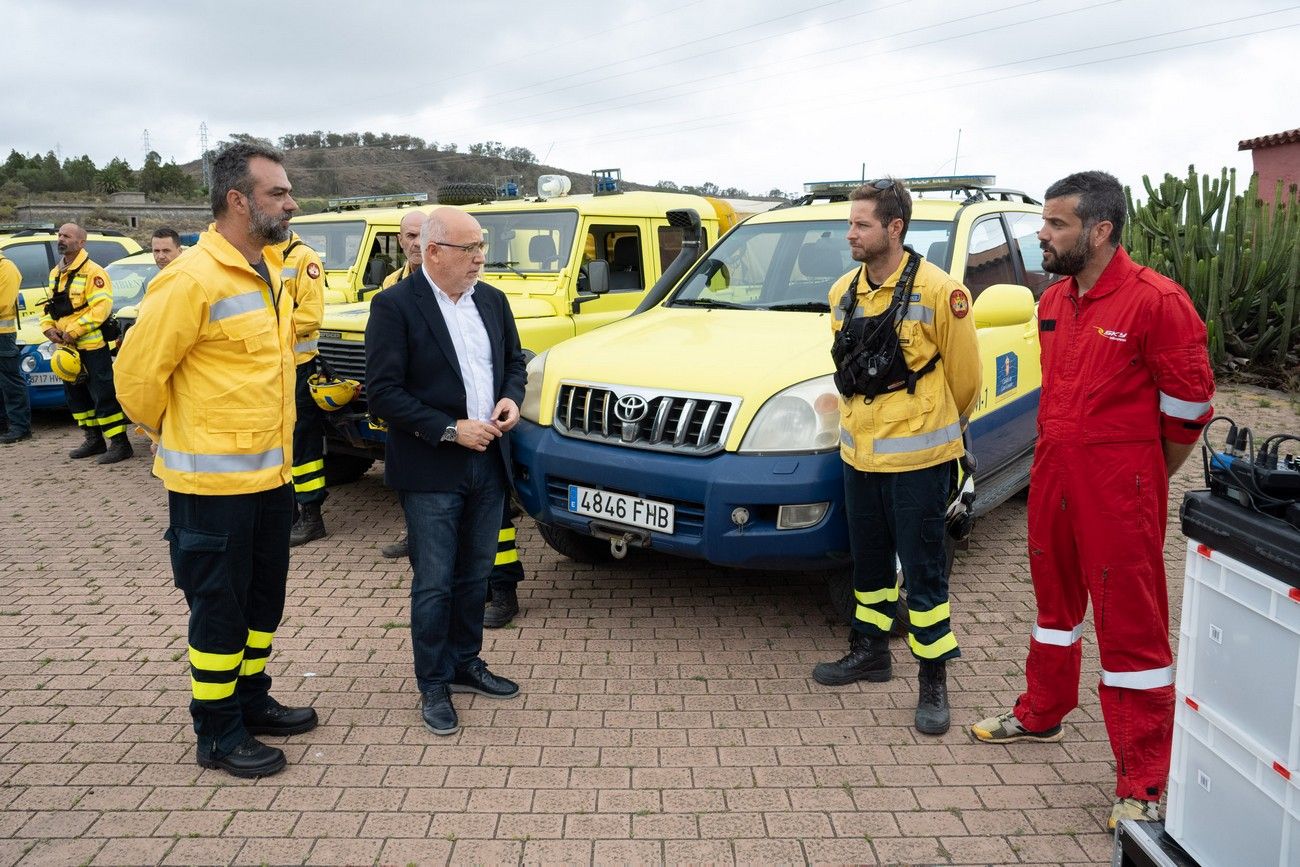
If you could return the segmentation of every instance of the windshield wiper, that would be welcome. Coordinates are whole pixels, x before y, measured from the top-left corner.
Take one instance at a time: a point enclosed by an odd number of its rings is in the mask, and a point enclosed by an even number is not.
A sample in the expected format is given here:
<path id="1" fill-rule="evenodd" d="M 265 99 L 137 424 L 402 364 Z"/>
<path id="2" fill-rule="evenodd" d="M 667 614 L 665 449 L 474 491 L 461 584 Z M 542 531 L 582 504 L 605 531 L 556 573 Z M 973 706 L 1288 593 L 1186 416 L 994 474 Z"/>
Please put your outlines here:
<path id="1" fill-rule="evenodd" d="M 514 273 L 522 278 L 527 279 L 527 275 L 513 267 L 519 263 L 516 261 L 500 261 L 496 262 L 487 262 L 484 267 L 489 268 L 507 268 Z"/>
<path id="2" fill-rule="evenodd" d="M 698 297 L 689 299 L 678 299 L 671 302 L 669 306 L 695 307 L 709 309 L 754 309 L 749 306 L 720 300 Z"/>
<path id="3" fill-rule="evenodd" d="M 770 305 L 761 309 L 776 311 L 809 312 L 829 312 L 830 308 L 828 302 L 812 301 L 807 301 L 803 302 L 794 302 Z"/>

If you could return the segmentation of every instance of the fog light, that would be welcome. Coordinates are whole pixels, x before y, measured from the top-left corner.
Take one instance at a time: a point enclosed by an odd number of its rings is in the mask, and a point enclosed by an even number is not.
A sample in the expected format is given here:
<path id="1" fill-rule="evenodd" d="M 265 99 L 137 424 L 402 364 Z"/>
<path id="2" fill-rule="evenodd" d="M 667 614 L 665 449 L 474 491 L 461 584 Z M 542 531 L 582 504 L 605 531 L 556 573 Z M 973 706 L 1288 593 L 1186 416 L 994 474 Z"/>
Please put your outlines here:
<path id="1" fill-rule="evenodd" d="M 28 374 L 34 372 L 37 366 L 36 356 L 28 354 L 30 355 L 24 355 L 20 363 L 21 369 Z"/>
<path id="2" fill-rule="evenodd" d="M 750 521 L 750 514 L 747 508 L 743 507 L 736 507 L 731 514 L 731 521 L 738 527 L 742 527 Z"/>
<path id="3" fill-rule="evenodd" d="M 801 529 L 813 526 L 824 517 L 829 507 L 829 502 L 807 504 L 783 505 L 778 508 L 777 530 Z"/>

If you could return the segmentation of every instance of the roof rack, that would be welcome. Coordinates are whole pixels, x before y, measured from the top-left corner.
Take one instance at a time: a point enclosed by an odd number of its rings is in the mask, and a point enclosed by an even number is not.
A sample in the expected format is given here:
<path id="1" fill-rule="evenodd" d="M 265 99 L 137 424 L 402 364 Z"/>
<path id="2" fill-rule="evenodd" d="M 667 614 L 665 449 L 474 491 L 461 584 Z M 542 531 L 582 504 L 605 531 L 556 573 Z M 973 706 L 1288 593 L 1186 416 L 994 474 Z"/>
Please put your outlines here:
<path id="1" fill-rule="evenodd" d="M 344 197 L 327 199 L 325 211 L 343 211 L 374 207 L 398 207 L 427 203 L 429 197 L 427 192 L 410 192 L 406 193 L 387 195 L 359 196 Z"/>
<path id="2" fill-rule="evenodd" d="M 1017 201 L 1032 204 L 1042 203 L 1019 190 L 994 186 L 997 177 L 993 175 L 962 175 L 958 176 L 933 176 L 897 178 L 913 193 L 938 192 L 967 192 L 966 204 L 980 201 Z M 818 202 L 839 202 L 847 200 L 852 191 L 866 183 L 871 183 L 874 179 L 862 180 L 822 181 L 804 183 L 805 195 L 791 202 L 790 206 L 806 205 Z"/>

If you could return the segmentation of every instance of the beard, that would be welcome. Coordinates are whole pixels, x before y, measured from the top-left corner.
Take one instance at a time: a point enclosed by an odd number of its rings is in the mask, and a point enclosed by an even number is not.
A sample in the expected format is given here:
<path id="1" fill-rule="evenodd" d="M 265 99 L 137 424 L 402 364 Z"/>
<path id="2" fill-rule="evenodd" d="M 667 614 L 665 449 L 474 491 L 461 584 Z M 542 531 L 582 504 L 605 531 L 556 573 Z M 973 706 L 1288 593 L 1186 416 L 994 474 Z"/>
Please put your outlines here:
<path id="1" fill-rule="evenodd" d="M 262 211 L 250 196 L 249 200 L 250 226 L 250 233 L 265 245 L 277 244 L 288 240 L 291 233 L 289 228 L 283 221 L 281 217 Z"/>
<path id="2" fill-rule="evenodd" d="M 1058 252 L 1046 244 L 1040 245 L 1044 253 L 1043 260 L 1043 267 L 1045 271 L 1062 276 L 1073 276 L 1078 274 L 1086 267 L 1089 257 L 1089 252 L 1087 244 L 1087 233 L 1083 232 L 1080 236 L 1077 243 L 1070 249 Z"/>

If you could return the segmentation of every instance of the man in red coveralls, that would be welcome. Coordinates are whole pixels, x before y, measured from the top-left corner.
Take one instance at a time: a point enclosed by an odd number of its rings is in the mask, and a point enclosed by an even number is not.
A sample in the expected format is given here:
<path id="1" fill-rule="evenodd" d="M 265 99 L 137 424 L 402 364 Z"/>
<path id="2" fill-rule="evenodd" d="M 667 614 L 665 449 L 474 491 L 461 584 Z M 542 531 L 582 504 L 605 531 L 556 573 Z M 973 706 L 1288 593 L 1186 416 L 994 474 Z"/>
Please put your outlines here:
<path id="1" fill-rule="evenodd" d="M 1066 277 L 1045 290 L 1038 309 L 1043 373 L 1037 443 L 1029 497 L 1028 543 L 1037 610 L 1026 667 L 1027 689 L 1010 711 L 972 725 L 973 736 L 988 743 L 1061 740 L 1064 715 L 1077 706 L 1084 613 L 1091 595 L 1102 670 L 1098 694 L 1116 762 L 1117 800 L 1108 823 L 1112 829 L 1120 819 L 1154 820 L 1169 771 L 1174 713 L 1174 671 L 1168 636 L 1168 601 L 1163 557 L 1169 479 L 1187 458 L 1212 414 L 1213 380 L 1206 345 L 1206 330 L 1184 289 L 1164 276 L 1134 263 L 1118 243 L 1126 214 L 1126 195 L 1114 176 L 1096 171 L 1073 174 L 1048 188 L 1039 238 L 1046 270 Z"/>

